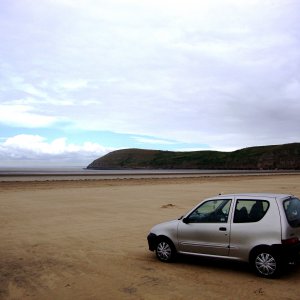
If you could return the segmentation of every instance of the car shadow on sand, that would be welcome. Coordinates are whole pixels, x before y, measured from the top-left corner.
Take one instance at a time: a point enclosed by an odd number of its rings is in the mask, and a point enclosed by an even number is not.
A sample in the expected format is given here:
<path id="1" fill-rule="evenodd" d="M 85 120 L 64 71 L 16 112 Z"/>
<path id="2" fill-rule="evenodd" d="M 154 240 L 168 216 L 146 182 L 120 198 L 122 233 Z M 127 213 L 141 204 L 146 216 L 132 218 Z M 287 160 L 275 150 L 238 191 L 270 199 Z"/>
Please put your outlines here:
<path id="1" fill-rule="evenodd" d="M 215 258 L 202 257 L 198 256 L 186 255 L 178 255 L 176 259 L 176 264 L 184 266 L 188 265 L 189 266 L 198 267 L 205 270 L 209 272 L 214 270 L 215 271 L 221 271 L 219 272 L 227 271 L 235 273 L 248 274 L 256 277 L 257 276 L 249 263 L 239 261 L 223 259 Z M 298 278 L 300 277 L 300 263 L 291 265 L 287 265 L 283 268 L 282 273 L 279 278 L 281 279 Z"/>

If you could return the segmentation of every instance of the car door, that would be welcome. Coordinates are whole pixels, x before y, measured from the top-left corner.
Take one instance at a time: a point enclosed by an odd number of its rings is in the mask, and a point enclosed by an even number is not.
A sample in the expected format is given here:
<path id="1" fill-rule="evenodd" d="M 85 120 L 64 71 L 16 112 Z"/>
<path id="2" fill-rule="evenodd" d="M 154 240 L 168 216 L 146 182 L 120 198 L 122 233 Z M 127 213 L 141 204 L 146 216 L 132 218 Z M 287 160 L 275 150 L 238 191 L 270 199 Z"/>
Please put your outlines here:
<path id="1" fill-rule="evenodd" d="M 227 256 L 229 252 L 230 219 L 232 199 L 215 199 L 206 201 L 200 205 L 186 217 L 181 220 L 178 225 L 178 247 L 180 252 L 214 255 Z"/>

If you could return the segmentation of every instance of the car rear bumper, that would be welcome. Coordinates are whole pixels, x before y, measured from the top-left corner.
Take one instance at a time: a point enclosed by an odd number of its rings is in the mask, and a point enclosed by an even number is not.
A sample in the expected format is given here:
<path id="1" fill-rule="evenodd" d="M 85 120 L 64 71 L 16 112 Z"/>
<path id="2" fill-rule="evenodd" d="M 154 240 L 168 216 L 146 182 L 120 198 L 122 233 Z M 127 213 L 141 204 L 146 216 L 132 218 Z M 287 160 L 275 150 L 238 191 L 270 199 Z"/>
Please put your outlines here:
<path id="1" fill-rule="evenodd" d="M 297 243 L 292 245 L 274 245 L 274 249 L 276 249 L 276 251 L 284 261 L 289 262 L 296 262 L 300 260 L 300 242 Z"/>

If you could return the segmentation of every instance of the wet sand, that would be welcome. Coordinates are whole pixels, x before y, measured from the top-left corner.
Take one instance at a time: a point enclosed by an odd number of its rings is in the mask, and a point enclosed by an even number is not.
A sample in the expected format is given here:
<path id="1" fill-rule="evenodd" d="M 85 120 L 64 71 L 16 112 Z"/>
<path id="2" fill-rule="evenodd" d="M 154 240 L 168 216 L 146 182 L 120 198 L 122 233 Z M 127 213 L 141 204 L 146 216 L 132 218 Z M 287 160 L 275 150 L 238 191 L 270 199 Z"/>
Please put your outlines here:
<path id="1" fill-rule="evenodd" d="M 104 180 L 16 181 L 0 182 L 0 299 L 188 299 L 299 299 L 300 266 L 292 269 L 279 280 L 269 280 L 256 277 L 245 264 L 192 258 L 181 258 L 175 264 L 163 264 L 156 259 L 154 254 L 148 250 L 146 237 L 150 229 L 154 224 L 179 217 L 203 199 L 221 193 L 254 192 L 267 192 L 290 193 L 300 197 L 300 175 L 277 175 L 243 176 L 206 176 L 195 178 L 126 179 Z"/>

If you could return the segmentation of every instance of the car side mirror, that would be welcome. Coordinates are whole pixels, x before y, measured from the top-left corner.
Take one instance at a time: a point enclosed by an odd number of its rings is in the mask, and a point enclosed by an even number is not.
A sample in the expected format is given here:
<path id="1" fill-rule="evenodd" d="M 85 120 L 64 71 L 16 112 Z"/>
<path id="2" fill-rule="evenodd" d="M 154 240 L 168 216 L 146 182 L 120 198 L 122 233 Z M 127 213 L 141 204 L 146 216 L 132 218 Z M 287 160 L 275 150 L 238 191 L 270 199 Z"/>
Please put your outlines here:
<path id="1" fill-rule="evenodd" d="M 190 222 L 188 217 L 186 217 L 182 219 L 183 223 L 188 224 L 190 223 L 188 222 Z"/>

